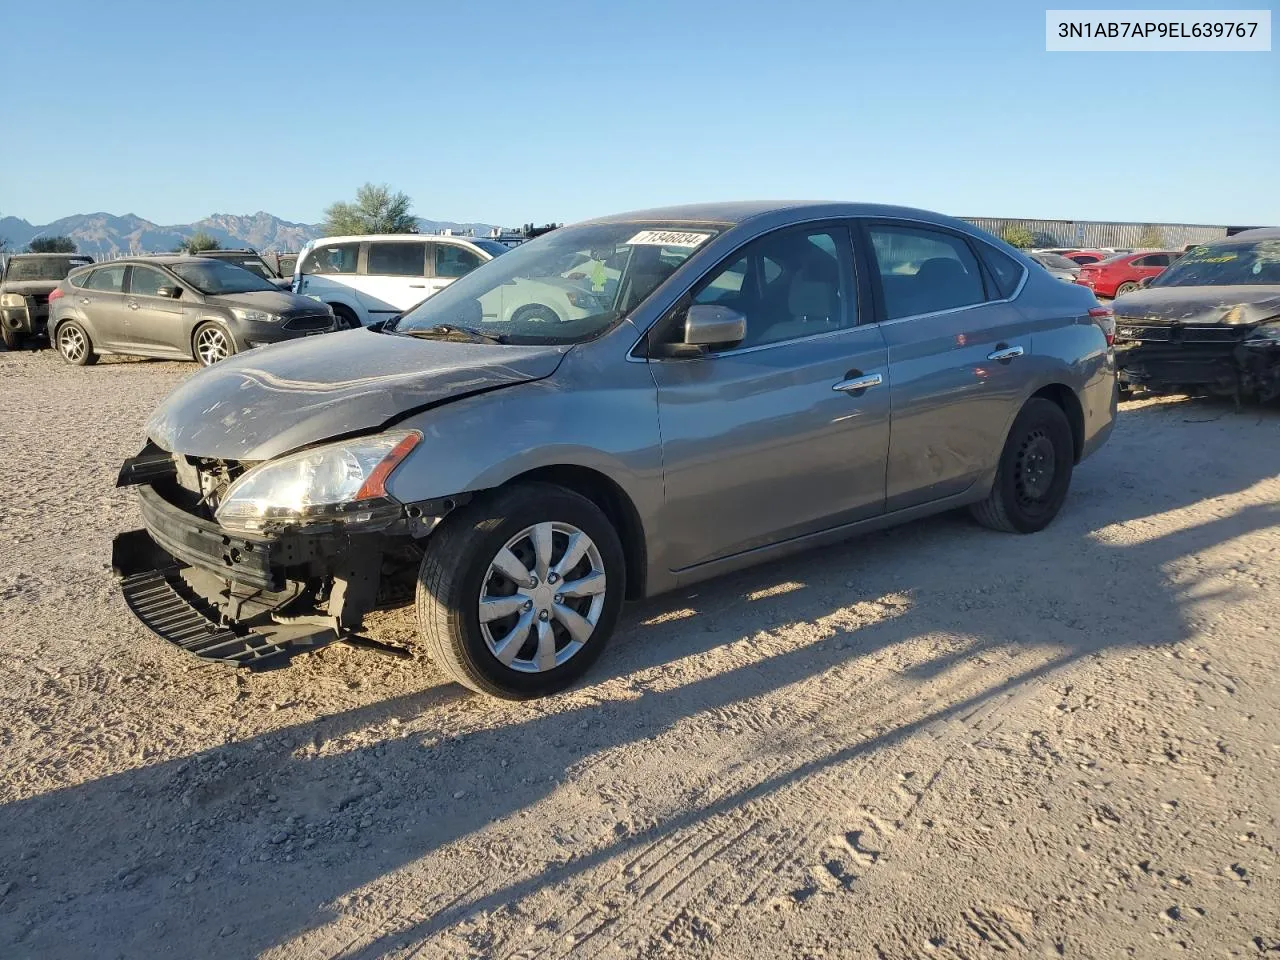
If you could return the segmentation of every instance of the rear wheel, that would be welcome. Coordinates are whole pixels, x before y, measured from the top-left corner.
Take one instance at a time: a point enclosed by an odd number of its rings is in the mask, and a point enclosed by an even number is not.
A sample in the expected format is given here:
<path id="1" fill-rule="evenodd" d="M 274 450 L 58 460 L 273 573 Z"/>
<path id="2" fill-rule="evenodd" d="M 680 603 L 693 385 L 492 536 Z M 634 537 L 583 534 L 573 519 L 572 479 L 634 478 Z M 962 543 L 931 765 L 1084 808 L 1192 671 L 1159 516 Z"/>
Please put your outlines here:
<path id="1" fill-rule="evenodd" d="M 1137 291 L 1141 289 L 1139 284 L 1135 282 L 1124 282 L 1117 287 L 1116 294 L 1117 297 L 1123 296 Z"/>
<path id="2" fill-rule="evenodd" d="M 1030 533 L 1043 529 L 1054 519 L 1064 502 L 1070 483 L 1074 460 L 1074 443 L 1071 427 L 1061 408 L 1051 401 L 1043 398 L 1031 398 L 1014 421 L 1001 456 L 994 484 L 987 499 L 971 507 L 972 515 L 984 526 L 1007 532 Z"/>
<path id="3" fill-rule="evenodd" d="M 63 359 L 69 364 L 84 366 L 96 363 L 98 356 L 94 350 L 91 339 L 83 327 L 77 321 L 69 320 L 58 326 L 56 334 L 56 346 Z"/>
<path id="4" fill-rule="evenodd" d="M 429 540 L 419 573 L 417 592 L 417 623 L 429 654 L 452 679 L 476 691 L 507 699 L 526 699 L 558 692 L 579 678 L 600 653 L 616 624 L 624 592 L 625 561 L 618 535 L 601 510 L 589 500 L 561 487 L 531 482 L 501 490 L 451 513 Z"/>
<path id="5" fill-rule="evenodd" d="M 234 342 L 229 333 L 216 323 L 207 323 L 198 327 L 193 337 L 193 353 L 202 366 L 210 366 L 235 354 L 236 350 Z"/>

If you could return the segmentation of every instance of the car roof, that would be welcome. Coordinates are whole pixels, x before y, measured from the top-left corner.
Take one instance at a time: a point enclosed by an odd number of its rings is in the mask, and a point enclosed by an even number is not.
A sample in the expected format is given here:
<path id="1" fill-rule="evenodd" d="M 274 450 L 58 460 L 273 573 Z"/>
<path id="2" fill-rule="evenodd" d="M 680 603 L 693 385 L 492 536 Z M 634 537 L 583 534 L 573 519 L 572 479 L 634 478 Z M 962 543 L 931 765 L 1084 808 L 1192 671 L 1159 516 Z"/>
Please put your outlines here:
<path id="1" fill-rule="evenodd" d="M 755 200 L 700 203 L 653 208 L 588 219 L 585 223 L 623 223 L 637 221 L 704 222 L 739 224 L 756 217 L 773 213 L 788 212 L 798 219 L 828 217 L 847 217 L 852 216 L 921 219 L 950 224 L 961 224 L 947 216 L 923 209 L 871 203 L 836 201 L 782 201 Z M 973 230 L 971 226 L 965 225 L 966 230 Z"/>
<path id="2" fill-rule="evenodd" d="M 345 235 L 323 236 L 311 241 L 311 247 L 324 243 L 382 241 L 393 242 L 391 241 L 451 242 L 467 244 L 476 239 L 489 239 L 452 235 L 430 234 L 370 234 L 366 235 Z"/>
<path id="3" fill-rule="evenodd" d="M 168 265 L 192 262 L 210 262 L 213 258 L 183 254 L 141 254 L 128 256 L 93 264 L 93 266 L 107 266 L 120 264 L 146 263 Z"/>
<path id="4" fill-rule="evenodd" d="M 1241 240 L 1252 241 L 1280 239 L 1280 227 L 1264 227 L 1242 231 L 1233 235 L 1215 240 L 1203 245 L 1222 243 L 1228 243 Z"/>

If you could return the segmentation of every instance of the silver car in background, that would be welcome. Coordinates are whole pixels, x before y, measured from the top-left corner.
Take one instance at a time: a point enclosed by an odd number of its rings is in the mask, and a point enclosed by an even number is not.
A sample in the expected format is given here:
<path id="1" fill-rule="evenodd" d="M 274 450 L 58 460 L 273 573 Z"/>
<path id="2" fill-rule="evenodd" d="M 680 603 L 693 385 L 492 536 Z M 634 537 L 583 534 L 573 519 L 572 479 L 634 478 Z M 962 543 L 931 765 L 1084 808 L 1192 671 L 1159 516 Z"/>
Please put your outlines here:
<path id="1" fill-rule="evenodd" d="M 1027 255 L 1046 270 L 1052 276 L 1067 283 L 1074 283 L 1080 272 L 1080 265 L 1066 257 L 1052 252 L 1032 251 Z"/>
<path id="2" fill-rule="evenodd" d="M 822 543 L 960 506 L 996 530 L 1031 533 L 1049 524 L 1065 501 L 1074 465 L 1106 441 L 1117 410 L 1112 316 L 1083 287 L 1058 282 L 1014 249 L 961 221 L 914 209 L 846 203 L 725 203 L 628 213 L 557 229 L 486 263 L 392 322 L 233 357 L 187 380 L 151 416 L 146 449 L 123 465 L 119 483 L 136 486 L 146 527 L 117 536 L 112 561 L 130 608 L 156 633 L 205 658 L 251 665 L 357 632 L 368 610 L 414 602 L 423 646 L 452 678 L 479 692 L 519 699 L 560 690 L 587 670 L 614 628 L 621 604 Z M 568 316 L 538 299 L 567 292 L 578 308 Z"/>

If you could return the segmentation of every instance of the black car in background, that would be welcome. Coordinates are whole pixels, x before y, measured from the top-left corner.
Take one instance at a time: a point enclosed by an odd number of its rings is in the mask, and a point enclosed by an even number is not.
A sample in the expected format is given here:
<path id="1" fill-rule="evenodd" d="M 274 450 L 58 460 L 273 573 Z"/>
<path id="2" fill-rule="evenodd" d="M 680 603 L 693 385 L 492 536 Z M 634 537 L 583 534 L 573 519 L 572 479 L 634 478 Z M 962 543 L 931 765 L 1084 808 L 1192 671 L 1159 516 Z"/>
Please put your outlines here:
<path id="1" fill-rule="evenodd" d="M 253 347 L 330 331 L 336 322 L 329 306 L 277 288 L 262 277 L 239 266 L 216 259 L 176 255 L 127 258 L 73 271 L 50 296 L 49 336 L 67 363 L 89 365 L 104 353 L 196 360 L 206 366 Z"/>
<path id="2" fill-rule="evenodd" d="M 1137 387 L 1159 392 L 1192 392 L 1268 401 L 1280 396 L 1280 227 L 1250 230 L 1187 251 L 1144 288 L 1113 300 L 1116 326 L 1115 346 L 1122 390 Z"/>
<path id="3" fill-rule="evenodd" d="M 72 270 L 93 263 L 92 257 L 76 254 L 18 254 L 9 258 L 0 281 L 0 333 L 7 349 L 17 349 L 30 337 L 45 334 L 49 309 L 49 295 Z"/>

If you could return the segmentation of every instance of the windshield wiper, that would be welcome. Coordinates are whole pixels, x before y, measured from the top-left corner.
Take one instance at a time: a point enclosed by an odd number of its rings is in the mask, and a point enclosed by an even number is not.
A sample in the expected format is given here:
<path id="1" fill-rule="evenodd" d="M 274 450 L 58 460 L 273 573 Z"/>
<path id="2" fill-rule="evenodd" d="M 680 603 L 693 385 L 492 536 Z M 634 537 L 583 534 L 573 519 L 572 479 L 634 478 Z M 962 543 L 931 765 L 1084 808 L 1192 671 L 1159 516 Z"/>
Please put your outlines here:
<path id="1" fill-rule="evenodd" d="M 444 323 L 440 323 L 428 328 L 418 329 L 396 329 L 395 332 L 402 335 L 431 339 L 459 339 L 471 342 L 488 342 L 500 344 L 508 343 L 506 336 L 487 333 L 467 327 Z"/>

